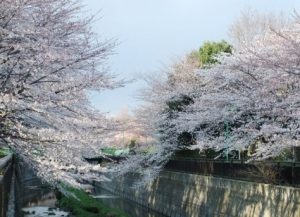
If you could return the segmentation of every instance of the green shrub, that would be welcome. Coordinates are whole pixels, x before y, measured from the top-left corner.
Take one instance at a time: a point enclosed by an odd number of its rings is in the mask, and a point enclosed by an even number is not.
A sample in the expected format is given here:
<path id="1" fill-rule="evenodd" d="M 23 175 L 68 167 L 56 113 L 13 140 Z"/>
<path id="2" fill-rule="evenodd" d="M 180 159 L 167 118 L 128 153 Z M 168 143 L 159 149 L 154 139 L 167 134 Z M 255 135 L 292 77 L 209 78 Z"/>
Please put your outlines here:
<path id="1" fill-rule="evenodd" d="M 0 150 L 0 158 L 4 157 L 11 153 L 11 150 L 10 149 L 5 147 L 1 147 Z"/>
<path id="2" fill-rule="evenodd" d="M 232 52 L 232 46 L 225 41 L 224 40 L 220 42 L 206 42 L 200 47 L 199 51 L 199 55 L 200 61 L 202 66 L 209 66 L 218 63 L 218 62 L 215 56 L 221 53 L 226 53 L 231 54 Z"/>
<path id="3" fill-rule="evenodd" d="M 129 217 L 128 215 L 119 210 L 110 208 L 106 206 L 102 203 L 81 190 L 75 189 L 70 187 L 66 189 L 71 193 L 75 195 L 77 197 L 68 197 L 58 193 L 58 200 L 59 206 L 65 208 L 71 212 L 72 216 L 79 217 Z"/>

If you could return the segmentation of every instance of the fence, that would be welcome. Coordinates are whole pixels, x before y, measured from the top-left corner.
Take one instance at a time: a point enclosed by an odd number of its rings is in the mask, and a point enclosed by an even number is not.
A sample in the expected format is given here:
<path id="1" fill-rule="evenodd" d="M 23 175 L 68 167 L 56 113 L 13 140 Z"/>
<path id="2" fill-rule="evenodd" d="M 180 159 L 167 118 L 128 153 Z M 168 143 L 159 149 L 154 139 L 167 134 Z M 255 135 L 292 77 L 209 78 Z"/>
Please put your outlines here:
<path id="1" fill-rule="evenodd" d="M 6 215 L 8 204 L 9 195 L 10 191 L 12 174 L 13 158 L 11 154 L 7 156 L 0 159 L 0 215 L 1 217 L 5 217 Z"/>
<path id="2" fill-rule="evenodd" d="M 234 179 L 264 183 L 276 184 L 285 185 L 296 186 L 300 186 L 300 162 L 264 162 L 244 163 L 243 161 L 233 160 L 228 162 L 219 160 L 193 159 L 181 158 L 183 159 L 171 159 L 165 166 L 165 170 L 175 171 L 180 172 L 192 173 Z"/>

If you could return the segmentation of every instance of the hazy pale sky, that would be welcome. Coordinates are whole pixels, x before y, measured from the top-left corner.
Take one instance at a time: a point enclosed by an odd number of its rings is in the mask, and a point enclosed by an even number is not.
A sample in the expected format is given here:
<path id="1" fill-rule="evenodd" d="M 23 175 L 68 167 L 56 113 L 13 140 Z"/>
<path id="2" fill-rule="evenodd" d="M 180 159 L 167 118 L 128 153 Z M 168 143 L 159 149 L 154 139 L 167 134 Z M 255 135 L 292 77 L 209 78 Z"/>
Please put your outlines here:
<path id="1" fill-rule="evenodd" d="M 235 19 L 239 16 L 241 11 L 248 8 L 255 9 L 262 12 L 281 12 L 293 14 L 294 10 L 300 11 L 300 0 L 83 0 L 82 2 L 93 12 L 101 10 L 101 19 L 93 24 L 94 31 L 101 35 L 104 38 L 117 38 L 120 43 L 115 49 L 116 54 L 110 58 L 109 62 L 112 72 L 118 74 L 120 78 L 132 79 L 139 76 L 144 73 L 156 73 L 177 58 L 183 56 L 193 49 L 198 49 L 203 42 L 209 40 L 215 40 L 228 39 L 228 29 Z M 114 90 L 91 94 L 91 99 L 92 105 L 101 110 L 106 112 L 110 112 L 114 114 L 126 107 L 130 110 L 139 104 L 135 97 L 139 89 L 144 85 L 142 81 L 138 81 L 123 88 Z"/>

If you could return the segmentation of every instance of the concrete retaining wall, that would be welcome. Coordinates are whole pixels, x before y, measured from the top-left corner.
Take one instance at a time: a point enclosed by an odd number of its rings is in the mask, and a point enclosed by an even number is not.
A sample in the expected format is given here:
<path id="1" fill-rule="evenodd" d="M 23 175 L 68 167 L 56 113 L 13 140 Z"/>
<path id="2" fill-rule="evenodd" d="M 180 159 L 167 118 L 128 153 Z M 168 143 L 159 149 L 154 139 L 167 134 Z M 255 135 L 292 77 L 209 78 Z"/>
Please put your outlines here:
<path id="1" fill-rule="evenodd" d="M 241 181 L 204 176 L 191 174 L 163 171 L 155 181 L 141 189 L 135 189 L 131 188 L 133 183 L 137 180 L 137 176 L 133 174 L 107 182 L 97 183 L 101 187 L 116 194 L 158 211 L 168 216 L 181 217 L 194 217 L 198 216 L 205 217 L 212 217 L 216 216 L 221 217 L 300 217 L 300 188 L 285 187 Z"/>

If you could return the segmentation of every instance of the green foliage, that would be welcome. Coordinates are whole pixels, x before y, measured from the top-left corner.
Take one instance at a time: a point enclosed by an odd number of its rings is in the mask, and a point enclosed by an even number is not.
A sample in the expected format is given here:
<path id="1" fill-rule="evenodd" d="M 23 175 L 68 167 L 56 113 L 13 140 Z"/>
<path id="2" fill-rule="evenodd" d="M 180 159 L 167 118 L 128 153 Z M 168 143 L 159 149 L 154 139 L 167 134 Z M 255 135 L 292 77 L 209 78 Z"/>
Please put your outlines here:
<path id="1" fill-rule="evenodd" d="M 44 152 L 40 149 L 36 149 L 32 151 L 32 154 L 38 157 L 44 156 Z"/>
<path id="2" fill-rule="evenodd" d="M 115 156 L 128 155 L 130 151 L 130 149 L 129 148 L 123 149 L 119 149 L 111 147 L 107 148 L 105 148 L 101 149 L 102 153 L 108 156 Z"/>
<path id="3" fill-rule="evenodd" d="M 60 206 L 69 210 L 72 214 L 72 216 L 77 217 L 129 217 L 128 215 L 119 210 L 110 208 L 106 206 L 99 201 L 93 198 L 86 193 L 84 191 L 72 188 L 67 188 L 68 191 L 73 194 L 76 198 L 69 196 L 71 197 L 67 197 L 65 196 L 60 194 L 58 197 L 58 201 L 59 205 Z"/>
<path id="4" fill-rule="evenodd" d="M 10 149 L 5 147 L 1 147 L 0 150 L 0 158 L 4 157 L 11 153 L 12 153 Z"/>
<path id="5" fill-rule="evenodd" d="M 199 50 L 199 54 L 200 62 L 202 66 L 209 66 L 218 63 L 218 62 L 215 57 L 217 55 L 221 53 L 227 53 L 231 54 L 232 52 L 232 46 L 225 41 L 223 40 L 220 42 L 206 42 L 201 46 Z"/>
<path id="6" fill-rule="evenodd" d="M 112 155 L 112 156 L 116 154 L 114 153 L 118 150 L 117 149 L 112 147 L 113 148 L 105 148 L 101 149 L 102 153 L 106 155 Z"/>

